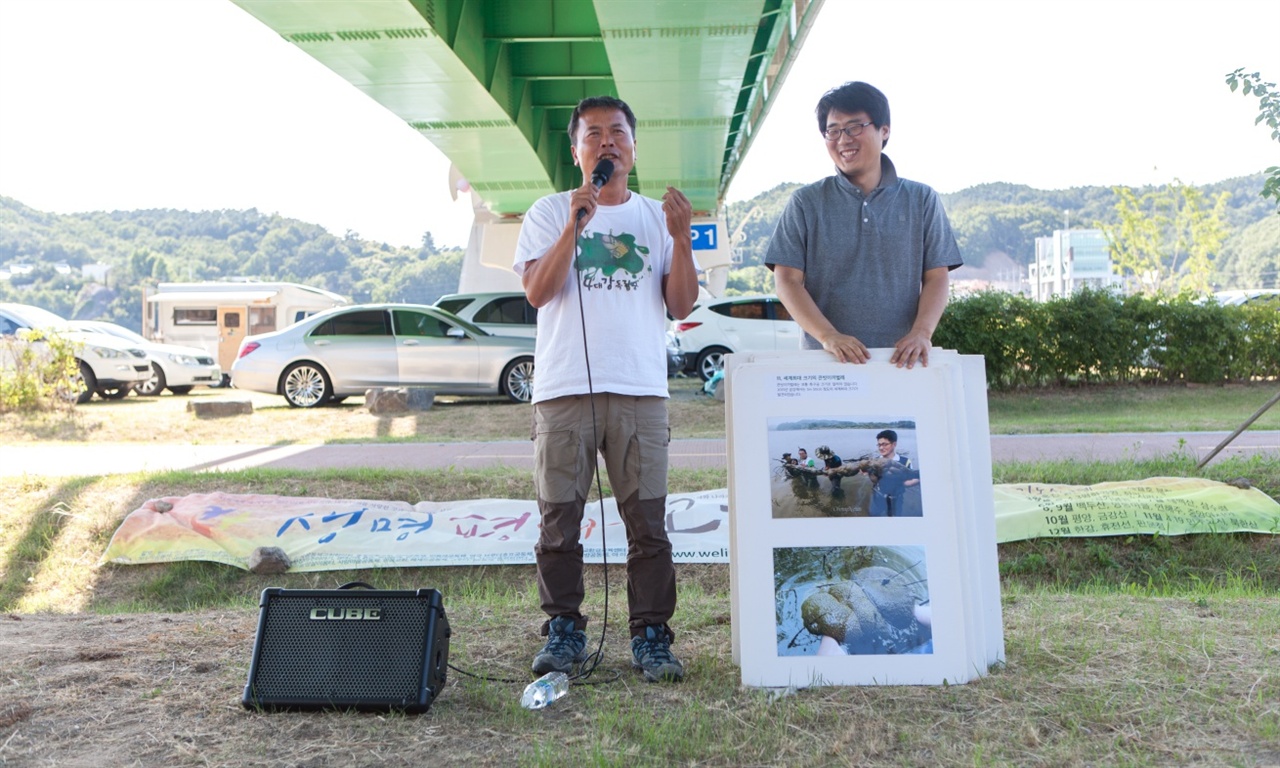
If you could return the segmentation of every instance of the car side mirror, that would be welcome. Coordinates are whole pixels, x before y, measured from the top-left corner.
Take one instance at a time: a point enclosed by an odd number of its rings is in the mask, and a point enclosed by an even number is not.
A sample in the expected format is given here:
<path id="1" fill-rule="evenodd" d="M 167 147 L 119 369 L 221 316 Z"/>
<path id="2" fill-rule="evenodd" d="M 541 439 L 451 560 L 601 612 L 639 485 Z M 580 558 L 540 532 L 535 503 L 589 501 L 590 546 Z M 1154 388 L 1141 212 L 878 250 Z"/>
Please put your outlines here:
<path id="1" fill-rule="evenodd" d="M 447 337 L 458 339 L 464 339 L 468 337 L 464 329 L 456 326 L 451 326 L 446 333 Z"/>

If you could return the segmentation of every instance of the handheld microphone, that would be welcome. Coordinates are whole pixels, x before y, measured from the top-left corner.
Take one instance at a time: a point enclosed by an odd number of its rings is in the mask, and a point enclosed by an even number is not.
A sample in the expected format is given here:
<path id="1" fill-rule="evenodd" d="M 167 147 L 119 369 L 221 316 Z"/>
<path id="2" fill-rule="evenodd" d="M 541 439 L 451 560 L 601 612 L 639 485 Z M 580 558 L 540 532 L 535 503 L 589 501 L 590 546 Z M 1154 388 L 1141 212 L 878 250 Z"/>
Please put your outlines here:
<path id="1" fill-rule="evenodd" d="M 591 174 L 590 179 L 591 184 L 598 189 L 602 188 L 610 180 L 615 168 L 613 162 L 606 158 L 602 158 L 597 163 Z M 576 220 L 580 220 L 586 215 L 586 208 L 581 208 L 577 211 Z"/>

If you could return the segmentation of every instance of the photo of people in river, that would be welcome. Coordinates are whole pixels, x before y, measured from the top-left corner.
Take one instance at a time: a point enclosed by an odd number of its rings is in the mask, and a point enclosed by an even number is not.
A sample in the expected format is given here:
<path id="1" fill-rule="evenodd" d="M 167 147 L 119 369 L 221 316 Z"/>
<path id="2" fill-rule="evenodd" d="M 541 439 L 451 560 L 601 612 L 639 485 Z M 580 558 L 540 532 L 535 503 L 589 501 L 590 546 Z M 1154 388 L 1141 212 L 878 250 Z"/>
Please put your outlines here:
<path id="1" fill-rule="evenodd" d="M 824 656 L 890 654 L 933 654 L 932 614 L 925 561 L 925 548 L 918 546 L 782 547 L 773 549 L 777 648 L 778 656 Z"/>
<path id="2" fill-rule="evenodd" d="M 877 417 L 781 417 L 769 419 L 768 432 L 772 511 L 773 518 L 836 517 L 920 517 L 924 514 L 921 498 L 921 474 L 917 459 L 917 433 L 913 419 Z"/>

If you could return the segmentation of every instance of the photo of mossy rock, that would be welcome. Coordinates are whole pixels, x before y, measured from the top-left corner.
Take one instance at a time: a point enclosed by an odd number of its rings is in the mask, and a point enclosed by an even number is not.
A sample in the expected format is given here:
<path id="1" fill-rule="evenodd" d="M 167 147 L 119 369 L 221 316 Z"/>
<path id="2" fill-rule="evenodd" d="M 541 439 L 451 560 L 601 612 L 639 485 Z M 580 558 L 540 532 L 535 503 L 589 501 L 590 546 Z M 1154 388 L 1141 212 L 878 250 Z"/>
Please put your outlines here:
<path id="1" fill-rule="evenodd" d="M 836 656 L 843 655 L 932 653 L 932 623 L 924 548 L 916 546 L 783 547 L 774 550 L 774 570 L 777 644 L 779 656 L 813 655 Z"/>

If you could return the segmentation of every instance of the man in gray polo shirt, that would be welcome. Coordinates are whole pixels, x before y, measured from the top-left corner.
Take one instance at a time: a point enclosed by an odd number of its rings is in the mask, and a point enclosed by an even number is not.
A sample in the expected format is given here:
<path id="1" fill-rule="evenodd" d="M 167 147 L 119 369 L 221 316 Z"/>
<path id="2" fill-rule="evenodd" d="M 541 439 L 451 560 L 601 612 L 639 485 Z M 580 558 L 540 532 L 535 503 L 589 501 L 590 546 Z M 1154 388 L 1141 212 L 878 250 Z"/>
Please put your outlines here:
<path id="1" fill-rule="evenodd" d="M 869 348 L 893 348 L 889 361 L 900 367 L 927 365 L 930 340 L 948 299 L 948 272 L 963 264 L 951 227 L 937 193 L 926 185 L 899 178 L 892 162 L 882 151 L 891 133 L 887 97 L 868 83 L 851 82 L 826 92 L 816 108 L 818 127 L 838 173 L 794 192 L 769 243 L 764 262 L 774 271 L 777 295 L 804 331 L 802 349 L 825 349 L 842 362 L 865 363 L 870 359 Z"/>

